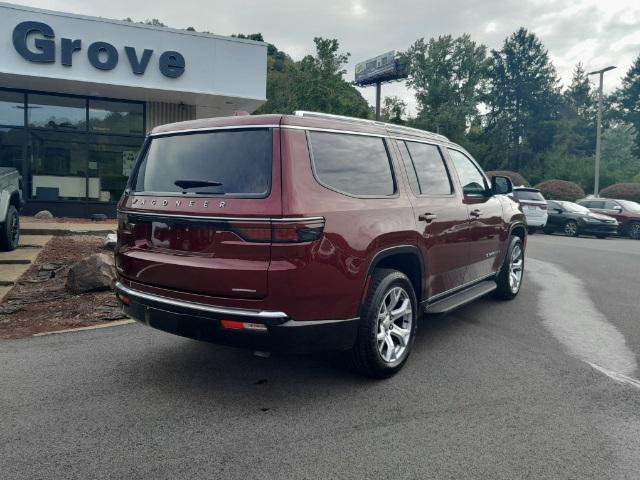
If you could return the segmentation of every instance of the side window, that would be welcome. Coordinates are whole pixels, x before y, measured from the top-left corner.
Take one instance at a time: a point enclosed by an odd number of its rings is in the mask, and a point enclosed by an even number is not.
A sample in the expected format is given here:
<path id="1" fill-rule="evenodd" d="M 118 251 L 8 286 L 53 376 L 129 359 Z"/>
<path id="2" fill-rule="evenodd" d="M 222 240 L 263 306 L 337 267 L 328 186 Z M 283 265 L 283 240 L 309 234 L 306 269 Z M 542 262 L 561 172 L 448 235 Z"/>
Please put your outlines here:
<path id="1" fill-rule="evenodd" d="M 309 138 L 314 173 L 321 184 L 335 190 L 356 196 L 386 196 L 393 195 L 396 190 L 389 157 L 383 138 L 354 135 L 309 131 Z"/>
<path id="2" fill-rule="evenodd" d="M 605 209 L 609 210 L 613 210 L 618 205 L 616 202 L 612 201 L 605 201 L 604 208 Z"/>
<path id="3" fill-rule="evenodd" d="M 589 207 L 590 208 L 600 209 L 604 209 L 604 201 L 591 201 Z"/>
<path id="4" fill-rule="evenodd" d="M 416 194 L 433 195 L 446 195 L 452 193 L 451 181 L 442 156 L 438 147 L 434 145 L 412 142 L 399 142 L 404 144 L 404 149 L 401 148 L 403 158 L 409 177 L 412 188 Z"/>
<path id="5" fill-rule="evenodd" d="M 448 149 L 450 155 L 456 170 L 465 195 L 484 195 L 488 188 L 484 175 L 480 171 L 468 157 L 462 153 L 456 150 Z"/>
<path id="6" fill-rule="evenodd" d="M 561 209 L 560 205 L 555 202 L 551 201 L 547 201 L 548 208 L 551 212 L 552 211 L 555 209 Z M 554 211 L 553 213 L 555 213 Z"/>

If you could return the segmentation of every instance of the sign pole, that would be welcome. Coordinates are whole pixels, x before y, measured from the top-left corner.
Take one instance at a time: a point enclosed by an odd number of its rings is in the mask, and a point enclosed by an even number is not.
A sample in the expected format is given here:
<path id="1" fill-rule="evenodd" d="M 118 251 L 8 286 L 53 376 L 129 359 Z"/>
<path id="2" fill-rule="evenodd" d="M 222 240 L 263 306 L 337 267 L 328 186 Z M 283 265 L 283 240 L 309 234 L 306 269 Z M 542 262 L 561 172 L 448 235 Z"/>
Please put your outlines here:
<path id="1" fill-rule="evenodd" d="M 380 121 L 381 95 L 381 82 L 379 81 L 377 82 L 376 83 L 376 104 L 375 117 L 376 121 Z"/>

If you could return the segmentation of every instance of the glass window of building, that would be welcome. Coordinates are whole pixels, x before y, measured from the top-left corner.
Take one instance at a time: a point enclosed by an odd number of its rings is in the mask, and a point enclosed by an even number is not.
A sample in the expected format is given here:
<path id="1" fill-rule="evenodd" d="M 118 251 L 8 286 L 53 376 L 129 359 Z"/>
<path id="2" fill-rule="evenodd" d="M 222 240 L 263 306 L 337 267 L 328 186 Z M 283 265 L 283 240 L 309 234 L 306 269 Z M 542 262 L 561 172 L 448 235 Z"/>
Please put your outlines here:
<path id="1" fill-rule="evenodd" d="M 20 93 L 4 91 L 0 91 L 0 125 L 7 126 L 24 126 L 24 94 Z"/>
<path id="2" fill-rule="evenodd" d="M 89 100 L 89 124 L 91 132 L 133 135 L 144 135 L 143 109 L 143 105 L 138 103 L 122 102 L 99 100 Z"/>
<path id="3" fill-rule="evenodd" d="M 91 135 L 89 143 L 89 160 L 88 169 L 90 182 L 96 179 L 98 189 L 95 196 L 91 196 L 89 200 L 104 202 L 117 202 L 126 186 L 127 180 L 132 169 L 139 150 L 143 142 L 143 138 L 103 135 Z"/>
<path id="4" fill-rule="evenodd" d="M 25 175 L 23 164 L 24 156 L 24 130 L 21 128 L 6 128 L 0 127 L 0 167 L 13 167 L 20 171 L 23 176 Z"/>
<path id="5" fill-rule="evenodd" d="M 48 95 L 34 94 L 28 94 L 27 99 L 28 119 L 28 123 L 30 127 L 81 131 L 86 130 L 86 100 L 82 98 Z"/>
<path id="6" fill-rule="evenodd" d="M 78 200 L 84 200 L 88 194 L 89 198 L 99 199 L 100 186 L 97 176 L 90 177 L 87 185 L 87 151 L 86 134 L 55 132 L 44 130 L 31 130 L 29 135 L 31 156 L 31 197 L 38 200 L 53 201 L 65 199 Z"/>

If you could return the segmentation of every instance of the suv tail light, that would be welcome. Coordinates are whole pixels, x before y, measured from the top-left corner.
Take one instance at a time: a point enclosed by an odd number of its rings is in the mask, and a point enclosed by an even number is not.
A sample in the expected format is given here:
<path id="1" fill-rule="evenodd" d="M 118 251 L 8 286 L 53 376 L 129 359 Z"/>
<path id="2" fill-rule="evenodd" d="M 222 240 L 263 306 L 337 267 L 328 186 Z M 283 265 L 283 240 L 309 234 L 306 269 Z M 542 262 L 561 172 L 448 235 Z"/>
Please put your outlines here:
<path id="1" fill-rule="evenodd" d="M 258 226 L 247 223 L 233 223 L 232 230 L 245 240 L 255 242 L 288 243 L 301 243 L 314 241 L 319 239 L 322 235 L 324 228 L 325 220 L 321 217 L 307 219 L 303 218 L 293 219 L 272 219 L 271 224 L 269 225 Z"/>

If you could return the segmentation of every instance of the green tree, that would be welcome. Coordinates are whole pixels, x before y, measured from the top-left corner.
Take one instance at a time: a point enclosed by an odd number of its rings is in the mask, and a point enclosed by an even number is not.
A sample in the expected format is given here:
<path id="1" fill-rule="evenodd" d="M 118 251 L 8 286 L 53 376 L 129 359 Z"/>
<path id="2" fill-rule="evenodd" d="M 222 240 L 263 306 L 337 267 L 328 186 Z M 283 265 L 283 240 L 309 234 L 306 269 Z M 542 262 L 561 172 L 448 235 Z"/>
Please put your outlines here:
<path id="1" fill-rule="evenodd" d="M 526 170 L 533 171 L 541 169 L 539 154 L 552 147 L 556 126 L 553 121 L 558 118 L 559 93 L 559 83 L 555 69 L 549 58 L 548 52 L 535 34 L 528 32 L 525 28 L 521 28 L 505 39 L 502 50 L 492 50 L 489 71 L 490 84 L 486 101 L 488 108 L 488 132 L 492 145 L 490 163 L 492 167 L 508 167 L 515 171 Z"/>
<path id="2" fill-rule="evenodd" d="M 388 96 L 390 97 L 385 97 L 381 111 L 381 117 L 384 121 L 401 125 L 405 123 L 404 117 L 406 116 L 406 112 L 407 106 L 406 102 L 399 97 L 395 96 Z"/>
<path id="3" fill-rule="evenodd" d="M 640 132 L 640 54 L 630 68 L 623 79 L 621 87 L 613 94 L 615 105 L 617 108 L 618 117 L 634 126 L 636 132 Z M 640 139 L 637 135 L 634 141 L 636 154 L 640 154 Z"/>
<path id="4" fill-rule="evenodd" d="M 457 38 L 447 35 L 432 38 L 427 42 L 422 38 L 416 41 L 404 55 L 408 66 L 408 74 L 407 85 L 415 90 L 418 107 L 418 114 L 412 123 L 417 127 L 439 132 L 456 141 L 464 143 L 465 133 L 478 114 L 478 104 L 483 90 L 486 71 L 486 47 L 471 40 L 469 34 Z"/>
<path id="5" fill-rule="evenodd" d="M 634 177 L 640 174 L 640 159 L 635 152 L 635 144 L 637 136 L 635 128 L 629 124 L 616 124 L 603 131 L 602 139 L 601 162 L 601 186 L 604 187 L 617 183 L 622 183 L 631 182 Z"/>
<path id="6" fill-rule="evenodd" d="M 316 54 L 307 56 L 295 63 L 288 56 L 275 48 L 268 53 L 267 92 L 268 102 L 260 108 L 257 113 L 291 113 L 296 110 L 308 110 L 366 118 L 370 115 L 369 106 L 358 90 L 344 79 L 346 64 L 349 58 L 349 53 L 340 53 L 338 40 L 315 37 Z"/>

